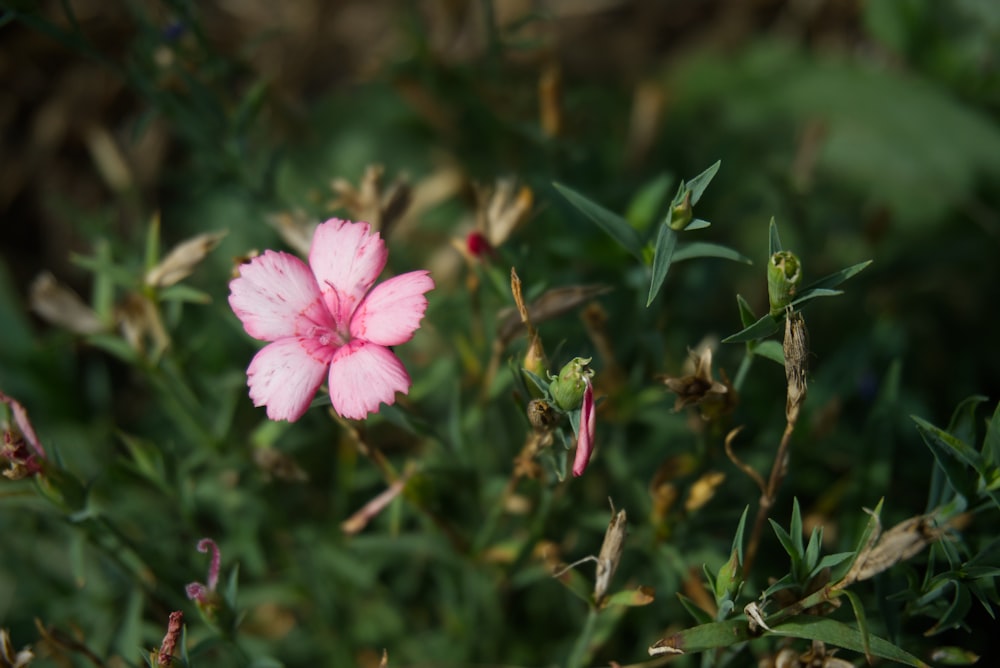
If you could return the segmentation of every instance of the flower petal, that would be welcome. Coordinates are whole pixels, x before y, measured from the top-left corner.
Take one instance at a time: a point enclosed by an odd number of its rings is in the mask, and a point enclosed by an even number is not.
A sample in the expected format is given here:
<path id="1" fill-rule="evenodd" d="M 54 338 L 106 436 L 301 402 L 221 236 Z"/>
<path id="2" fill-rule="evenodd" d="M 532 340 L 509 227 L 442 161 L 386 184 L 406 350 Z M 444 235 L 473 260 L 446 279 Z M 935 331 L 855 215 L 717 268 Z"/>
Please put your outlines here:
<path id="1" fill-rule="evenodd" d="M 406 393 L 410 386 L 410 379 L 400 360 L 389 350 L 382 346 L 356 339 L 337 350 L 330 367 L 329 384 L 332 405 L 336 412 L 344 418 L 363 419 L 370 413 L 377 413 L 380 403 L 394 404 L 396 391 Z"/>
<path id="2" fill-rule="evenodd" d="M 295 421 L 305 413 L 317 389 L 323 380 L 330 360 L 334 353 L 334 348 L 322 345 L 314 339 L 300 337 L 296 338 L 282 338 L 262 348 L 254 357 L 247 371 L 248 377 L 249 394 L 255 406 L 267 406 L 267 416 L 273 420 Z"/>
<path id="3" fill-rule="evenodd" d="M 374 287 L 363 300 L 350 321 L 350 333 L 353 338 L 358 338 L 385 346 L 397 345 L 408 341 L 418 327 L 427 306 L 427 299 L 424 294 L 435 287 L 428 271 L 414 271 L 391 278 Z"/>
<path id="4" fill-rule="evenodd" d="M 372 234 L 368 223 L 358 223 L 337 219 L 331 219 L 318 226 L 314 234 L 309 256 L 309 262 L 329 310 L 340 327 L 346 325 L 358 304 L 375 282 L 385 265 L 387 258 L 387 250 L 383 241 L 378 233 Z"/>
<path id="5" fill-rule="evenodd" d="M 595 424 L 594 400 L 592 385 L 588 377 L 586 381 L 586 388 L 581 408 L 576 451 L 573 468 L 573 475 L 577 477 L 581 476 L 587 467 L 594 448 Z"/>
<path id="6" fill-rule="evenodd" d="M 333 321 L 323 302 L 318 285 L 308 266 L 295 256 L 283 252 L 268 251 L 239 268 L 241 276 L 230 282 L 229 304 L 249 335 L 260 340 L 273 341 L 283 337 L 310 336 L 317 328 L 333 330 Z"/>

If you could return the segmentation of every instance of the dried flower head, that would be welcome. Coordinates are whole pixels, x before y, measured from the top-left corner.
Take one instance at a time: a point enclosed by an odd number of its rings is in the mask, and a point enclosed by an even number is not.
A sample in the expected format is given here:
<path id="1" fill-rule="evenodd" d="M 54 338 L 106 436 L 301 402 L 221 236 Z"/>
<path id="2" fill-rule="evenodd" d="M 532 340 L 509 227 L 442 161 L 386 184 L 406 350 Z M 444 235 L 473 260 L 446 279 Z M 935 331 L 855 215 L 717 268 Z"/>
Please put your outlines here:
<path id="1" fill-rule="evenodd" d="M 210 251 L 216 247 L 227 232 L 216 232 L 199 234 L 177 245 L 155 266 L 148 271 L 145 278 L 145 283 L 152 287 L 163 288 L 177 283 L 189 276 L 204 259 Z"/>
<path id="2" fill-rule="evenodd" d="M 80 335 L 91 335 L 103 331 L 105 327 L 93 309 L 82 300 L 79 295 L 61 283 L 50 272 L 44 272 L 35 278 L 29 289 L 29 300 L 31 308 L 43 319 L 51 324 L 61 327 Z"/>
<path id="3" fill-rule="evenodd" d="M 689 405 L 699 405 L 703 419 L 709 420 L 731 412 L 736 405 L 736 393 L 724 372 L 719 374 L 724 382 L 715 381 L 712 375 L 712 348 L 706 344 L 698 351 L 690 351 L 690 359 L 693 364 L 693 372 L 681 377 L 661 377 L 668 389 L 677 395 L 673 410 L 678 411 Z"/>
<path id="4" fill-rule="evenodd" d="M 783 346 L 787 386 L 786 417 L 788 422 L 793 423 L 797 420 L 800 409 L 806 398 L 807 392 L 808 348 L 808 335 L 804 321 L 800 313 L 792 311 L 789 307 L 787 316 Z"/>
<path id="5" fill-rule="evenodd" d="M 35 657 L 28 646 L 15 653 L 8 629 L 0 629 L 0 667 L 5 668 L 24 668 L 28 666 Z"/>

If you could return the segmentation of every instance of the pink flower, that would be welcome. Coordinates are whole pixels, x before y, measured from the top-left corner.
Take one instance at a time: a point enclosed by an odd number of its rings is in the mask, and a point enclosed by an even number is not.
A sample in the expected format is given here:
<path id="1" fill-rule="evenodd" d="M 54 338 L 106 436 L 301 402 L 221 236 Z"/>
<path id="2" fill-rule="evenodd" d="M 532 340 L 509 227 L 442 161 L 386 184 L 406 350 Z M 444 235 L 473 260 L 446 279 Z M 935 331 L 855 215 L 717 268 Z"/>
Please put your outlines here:
<path id="1" fill-rule="evenodd" d="M 194 582 L 187 584 L 185 588 L 188 598 L 204 605 L 210 603 L 210 595 L 214 594 L 218 584 L 221 555 L 217 545 L 211 538 L 202 538 L 197 545 L 197 550 L 202 553 L 212 552 L 207 578 L 207 583 Z"/>
<path id="2" fill-rule="evenodd" d="M 13 479 L 19 479 L 42 471 L 42 460 L 46 459 L 46 453 L 37 436 L 24 406 L 13 398 L 0 391 L 0 403 L 9 406 L 14 424 L 6 424 L 6 420 L 0 421 L 0 429 L 4 433 L 0 442 L 0 459 L 8 460 L 9 468 L 3 472 L 4 476 Z"/>
<path id="3" fill-rule="evenodd" d="M 586 386 L 580 411 L 580 416 L 576 450 L 573 468 L 573 475 L 577 477 L 581 476 L 586 468 L 593 452 L 596 426 L 595 421 L 593 386 L 589 377 L 584 377 Z"/>
<path id="4" fill-rule="evenodd" d="M 308 265 L 284 252 L 267 251 L 241 268 L 241 276 L 231 281 L 229 303 L 251 337 L 271 342 L 257 353 L 247 369 L 250 396 L 256 406 L 266 406 L 269 419 L 295 421 L 305 413 L 319 385 L 327 378 L 333 409 L 342 417 L 360 419 L 378 411 L 380 403 L 394 404 L 396 392 L 407 393 L 411 382 L 405 368 L 389 347 L 407 342 L 418 327 L 427 306 L 425 293 L 435 286 L 427 271 L 408 272 L 373 286 L 387 261 L 387 249 L 378 232 L 372 235 L 369 224 L 333 219 L 319 225 L 313 236 Z"/>

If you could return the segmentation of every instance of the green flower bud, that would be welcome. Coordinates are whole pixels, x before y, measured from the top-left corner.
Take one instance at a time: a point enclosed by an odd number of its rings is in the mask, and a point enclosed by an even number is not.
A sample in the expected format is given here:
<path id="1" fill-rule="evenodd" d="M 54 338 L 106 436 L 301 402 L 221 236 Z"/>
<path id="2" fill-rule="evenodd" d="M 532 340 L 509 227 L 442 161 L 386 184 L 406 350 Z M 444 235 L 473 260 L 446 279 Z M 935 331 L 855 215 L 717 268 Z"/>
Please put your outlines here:
<path id="1" fill-rule="evenodd" d="M 715 595 L 717 603 L 721 603 L 724 599 L 734 601 L 742 585 L 742 570 L 739 561 L 738 551 L 734 549 L 729 560 L 721 567 L 715 580 Z"/>
<path id="2" fill-rule="evenodd" d="M 690 224 L 693 219 L 693 210 L 691 201 L 692 191 L 687 189 L 682 200 L 671 208 L 669 226 L 672 229 L 676 231 L 682 231 Z"/>
<path id="3" fill-rule="evenodd" d="M 564 366 L 557 377 L 550 383 L 549 390 L 557 406 L 564 411 L 570 411 L 579 408 L 582 404 L 587 385 L 586 379 L 594 376 L 594 371 L 588 368 L 591 358 L 583 358 L 577 357 Z"/>
<path id="4" fill-rule="evenodd" d="M 781 315 L 786 307 L 794 298 L 801 283 L 802 275 L 800 262 L 796 255 L 788 251 L 779 251 L 771 256 L 767 270 L 767 278 L 770 307 L 770 314 L 775 317 Z"/>

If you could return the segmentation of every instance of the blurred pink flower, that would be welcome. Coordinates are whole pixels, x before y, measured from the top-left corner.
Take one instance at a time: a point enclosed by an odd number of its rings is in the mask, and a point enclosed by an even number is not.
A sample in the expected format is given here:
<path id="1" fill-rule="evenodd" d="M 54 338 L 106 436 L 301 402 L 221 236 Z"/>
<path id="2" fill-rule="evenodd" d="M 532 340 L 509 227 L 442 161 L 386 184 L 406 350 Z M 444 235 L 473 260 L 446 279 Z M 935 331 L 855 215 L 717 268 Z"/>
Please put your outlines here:
<path id="1" fill-rule="evenodd" d="M 197 545 L 197 550 L 202 553 L 212 552 L 210 564 L 207 576 L 207 583 L 194 582 L 187 584 L 185 588 L 188 598 L 204 605 L 210 603 L 210 595 L 215 593 L 218 583 L 221 555 L 217 544 L 211 538 L 202 538 Z"/>
<path id="2" fill-rule="evenodd" d="M 0 403 L 9 406 L 14 424 L 7 424 L 5 418 L 0 424 L 0 429 L 3 433 L 0 443 L 0 459 L 8 460 L 9 468 L 3 472 L 4 477 L 19 479 L 39 472 L 42 468 L 42 460 L 46 459 L 46 453 L 34 430 L 23 404 L 0 391 Z"/>
<path id="3" fill-rule="evenodd" d="M 333 219 L 319 225 L 313 237 L 307 264 L 284 252 L 267 251 L 241 268 L 241 275 L 230 283 L 229 304 L 253 338 L 271 342 L 257 353 L 247 369 L 250 396 L 256 406 L 266 406 L 269 419 L 295 421 L 305 413 L 319 385 L 327 378 L 333 409 L 342 417 L 360 419 L 378 411 L 380 403 L 394 404 L 396 392 L 408 392 L 411 381 L 404 367 L 389 347 L 407 342 L 419 326 L 427 305 L 425 293 L 435 286 L 427 271 L 408 272 L 373 286 L 387 261 L 387 248 L 378 233 L 371 233 L 369 224 Z"/>
<path id="4" fill-rule="evenodd" d="M 573 468 L 573 475 L 577 477 L 581 476 L 589 463 L 594 447 L 595 429 L 596 431 L 593 389 L 591 378 L 584 376 L 586 386 L 580 411 L 580 416 L 576 450 Z"/>

